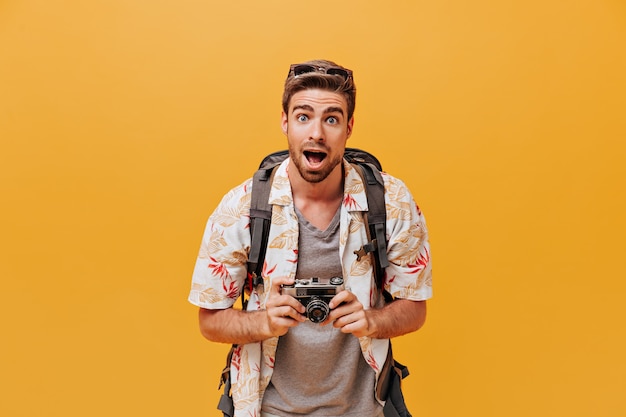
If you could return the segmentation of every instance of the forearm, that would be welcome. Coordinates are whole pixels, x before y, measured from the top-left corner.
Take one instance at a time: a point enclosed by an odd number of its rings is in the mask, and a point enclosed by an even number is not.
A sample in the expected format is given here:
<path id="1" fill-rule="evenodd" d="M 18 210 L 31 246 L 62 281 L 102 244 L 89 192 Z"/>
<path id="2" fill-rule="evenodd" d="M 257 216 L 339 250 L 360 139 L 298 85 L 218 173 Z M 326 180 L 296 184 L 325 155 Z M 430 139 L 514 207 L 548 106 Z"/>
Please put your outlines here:
<path id="1" fill-rule="evenodd" d="M 416 331 L 422 327 L 426 318 L 426 301 L 417 301 L 397 299 L 392 302 L 387 304 L 382 309 L 374 309 L 366 310 L 365 312 L 371 333 L 370 337 L 381 339 L 392 338 Z"/>
<path id="2" fill-rule="evenodd" d="M 244 311 L 233 309 L 234 308 L 212 310 L 201 308 L 199 310 L 199 322 L 201 334 L 210 341 L 232 344 L 243 344 L 257 342 L 273 337 L 269 329 L 266 310 L 256 311 Z"/>

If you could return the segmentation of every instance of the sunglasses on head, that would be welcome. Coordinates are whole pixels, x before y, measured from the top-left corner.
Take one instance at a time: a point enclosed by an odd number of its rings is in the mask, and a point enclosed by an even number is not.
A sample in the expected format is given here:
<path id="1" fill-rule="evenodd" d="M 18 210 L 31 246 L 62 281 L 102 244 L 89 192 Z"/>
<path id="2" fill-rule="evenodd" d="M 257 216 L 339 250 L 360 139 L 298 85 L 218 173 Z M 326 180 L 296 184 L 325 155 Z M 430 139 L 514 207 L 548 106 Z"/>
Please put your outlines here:
<path id="1" fill-rule="evenodd" d="M 340 76 L 346 80 L 352 77 L 352 71 L 344 68 L 333 66 L 327 68 L 321 67 L 316 66 L 308 64 L 291 64 L 289 73 L 287 77 L 297 77 L 304 74 L 314 72 L 319 72 L 331 75 L 336 75 Z"/>

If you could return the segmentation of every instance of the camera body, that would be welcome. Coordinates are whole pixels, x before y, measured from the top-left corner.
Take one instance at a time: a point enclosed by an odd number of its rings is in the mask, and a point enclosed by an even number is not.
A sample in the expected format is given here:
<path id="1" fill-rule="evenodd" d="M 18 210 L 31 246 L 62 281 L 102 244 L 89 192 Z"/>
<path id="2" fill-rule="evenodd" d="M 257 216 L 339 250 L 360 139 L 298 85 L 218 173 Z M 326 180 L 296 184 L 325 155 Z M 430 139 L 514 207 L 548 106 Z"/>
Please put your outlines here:
<path id="1" fill-rule="evenodd" d="M 344 281 L 342 277 L 322 278 L 312 277 L 307 279 L 296 279 L 294 285 L 284 285 L 282 288 L 282 293 L 292 296 L 300 301 L 306 308 L 306 314 L 308 319 L 315 323 L 323 322 L 327 317 L 330 311 L 328 304 L 333 297 L 344 289 Z"/>

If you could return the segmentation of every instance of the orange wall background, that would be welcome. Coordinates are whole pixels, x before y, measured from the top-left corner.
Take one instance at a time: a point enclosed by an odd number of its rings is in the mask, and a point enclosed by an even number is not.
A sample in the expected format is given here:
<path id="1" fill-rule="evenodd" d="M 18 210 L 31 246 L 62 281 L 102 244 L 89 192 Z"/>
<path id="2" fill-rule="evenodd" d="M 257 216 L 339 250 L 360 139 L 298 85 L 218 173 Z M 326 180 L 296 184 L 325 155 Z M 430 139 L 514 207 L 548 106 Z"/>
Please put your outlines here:
<path id="1" fill-rule="evenodd" d="M 626 416 L 626 372 L 624 327 L 626 204 L 626 4 L 622 0 L 522 1 L 321 1 L 305 3 L 280 1 L 110 0 L 71 1 L 5 0 L 0 1 L 0 333 L 0 416 L 216 416 L 217 383 L 227 347 L 204 341 L 197 330 L 196 309 L 185 301 L 206 218 L 226 191 L 250 175 L 262 156 L 287 145 L 279 127 L 281 86 L 290 63 L 322 56 L 353 69 L 359 90 L 354 133 L 349 143 L 377 154 L 387 171 L 406 180 L 427 217 L 433 246 L 435 298 L 430 302 L 428 323 L 420 332 L 395 340 L 396 354 L 413 372 L 403 385 L 415 416 L 445 417 Z"/>

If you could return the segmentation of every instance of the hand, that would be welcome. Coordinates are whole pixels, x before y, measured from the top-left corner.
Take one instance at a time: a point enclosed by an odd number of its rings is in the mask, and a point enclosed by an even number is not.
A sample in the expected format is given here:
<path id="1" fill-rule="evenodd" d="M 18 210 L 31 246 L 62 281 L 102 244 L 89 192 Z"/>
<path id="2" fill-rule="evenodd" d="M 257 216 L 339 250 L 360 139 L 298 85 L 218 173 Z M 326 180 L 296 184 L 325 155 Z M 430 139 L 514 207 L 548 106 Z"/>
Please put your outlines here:
<path id="1" fill-rule="evenodd" d="M 290 295 L 283 295 L 281 292 L 281 285 L 290 285 L 294 283 L 293 279 L 286 277 L 278 277 L 273 279 L 266 305 L 266 309 L 269 331 L 272 336 L 281 336 L 287 333 L 290 328 L 296 326 L 300 323 L 306 321 L 305 308 L 300 302 Z"/>
<path id="2" fill-rule="evenodd" d="M 339 293 L 330 301 L 329 306 L 331 310 L 326 320 L 320 324 L 325 325 L 331 323 L 336 328 L 340 329 L 344 333 L 350 333 L 357 337 L 370 336 L 375 333 L 373 322 L 370 321 L 368 313 L 355 295 L 347 289 Z"/>

